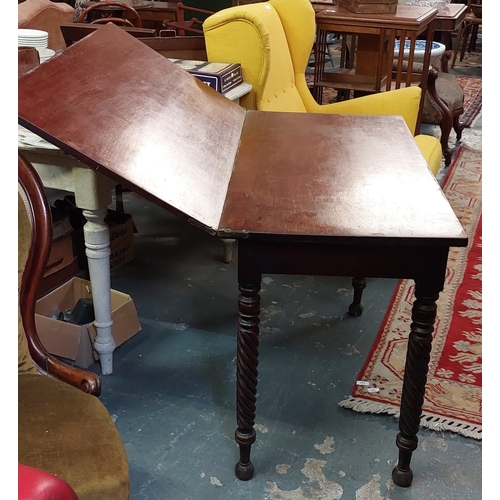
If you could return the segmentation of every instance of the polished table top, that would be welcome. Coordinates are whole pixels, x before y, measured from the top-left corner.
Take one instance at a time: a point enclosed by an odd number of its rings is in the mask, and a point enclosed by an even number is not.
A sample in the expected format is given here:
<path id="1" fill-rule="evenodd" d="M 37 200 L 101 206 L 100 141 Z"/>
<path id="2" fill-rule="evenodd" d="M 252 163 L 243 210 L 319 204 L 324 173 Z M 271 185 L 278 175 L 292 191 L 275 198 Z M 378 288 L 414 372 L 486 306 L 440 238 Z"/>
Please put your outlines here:
<path id="1" fill-rule="evenodd" d="M 435 20 L 435 31 L 450 31 L 454 30 L 464 17 L 467 8 L 466 4 L 452 3 L 442 9 L 438 10 Z M 311 2 L 316 13 L 319 13 L 326 10 L 338 9 L 338 7 L 334 7 L 331 0 L 325 0 L 323 1 L 317 0 Z M 361 14 L 356 14 L 354 15 L 358 16 Z M 398 9 L 403 6 L 398 6 Z M 379 14 L 382 16 L 386 14 Z"/>
<path id="2" fill-rule="evenodd" d="M 243 236 L 251 234 L 331 238 L 361 238 L 373 240 L 398 240 L 402 245 L 424 239 L 441 245 L 462 244 L 466 236 L 401 117 L 346 116 L 298 113 L 270 113 L 245 110 L 209 88 L 116 26 L 109 24 L 21 78 L 18 86 L 20 123 L 85 163 L 173 211 L 185 215 L 214 234 Z"/>
<path id="3" fill-rule="evenodd" d="M 18 111 L 20 123 L 98 171 L 134 188 L 163 207 L 180 212 L 215 235 L 240 237 L 238 248 L 238 312 L 236 375 L 237 442 L 241 454 L 235 472 L 238 478 L 248 480 L 254 475 L 249 451 L 257 436 L 254 428 L 257 391 L 261 273 L 312 274 L 354 276 L 354 305 L 357 309 L 366 276 L 415 279 L 415 298 L 409 331 L 398 435 L 399 459 L 392 476 L 396 485 L 410 486 L 413 475 L 410 465 L 412 451 L 417 448 L 417 438 L 436 311 L 436 301 L 444 285 L 449 246 L 465 246 L 468 239 L 401 117 L 246 111 L 211 89 L 115 25 L 109 23 L 18 80 Z"/>
<path id="4" fill-rule="evenodd" d="M 332 22 L 342 22 L 353 26 L 360 25 L 366 27 L 372 27 L 378 29 L 396 27 L 400 29 L 413 29 L 426 25 L 436 17 L 437 13 L 436 9 L 429 7 L 398 5 L 396 13 L 392 14 L 385 13 L 379 14 L 361 14 L 355 13 L 345 8 L 337 6 L 329 6 L 325 9 L 321 8 L 316 14 L 316 20 L 318 24 Z"/>

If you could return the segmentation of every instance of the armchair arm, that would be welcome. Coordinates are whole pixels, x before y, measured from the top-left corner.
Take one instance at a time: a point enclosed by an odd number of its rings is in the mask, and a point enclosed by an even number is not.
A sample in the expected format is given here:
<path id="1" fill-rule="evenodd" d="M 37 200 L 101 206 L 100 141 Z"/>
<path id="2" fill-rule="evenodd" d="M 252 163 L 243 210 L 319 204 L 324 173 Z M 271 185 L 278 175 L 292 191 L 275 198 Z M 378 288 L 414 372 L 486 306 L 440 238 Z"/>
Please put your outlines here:
<path id="1" fill-rule="evenodd" d="M 324 113 L 366 115 L 398 115 L 402 116 L 413 135 L 415 134 L 421 96 L 421 87 L 414 86 L 391 91 L 389 92 L 384 92 L 330 104 L 319 105 L 308 91 L 309 96 L 299 88 L 299 91 L 303 97 L 307 112 Z M 298 79 L 297 86 L 303 81 Z M 304 78 L 303 85 L 306 85 Z"/>

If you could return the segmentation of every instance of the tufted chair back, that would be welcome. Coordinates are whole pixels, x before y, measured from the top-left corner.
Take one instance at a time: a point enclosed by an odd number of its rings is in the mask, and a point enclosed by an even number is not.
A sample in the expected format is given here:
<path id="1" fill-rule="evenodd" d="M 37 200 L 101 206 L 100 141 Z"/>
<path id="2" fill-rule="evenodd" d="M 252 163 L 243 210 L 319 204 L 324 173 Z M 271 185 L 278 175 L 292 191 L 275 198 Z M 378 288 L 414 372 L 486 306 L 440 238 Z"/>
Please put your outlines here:
<path id="1" fill-rule="evenodd" d="M 305 48 L 292 58 L 291 51 L 280 15 L 275 3 L 280 7 L 287 1 L 271 1 L 226 9 L 211 16 L 205 21 L 203 27 L 206 41 L 208 58 L 212 61 L 235 62 L 241 63 L 244 80 L 252 83 L 253 90 L 239 100 L 244 108 L 262 110 L 303 112 L 307 111 L 296 85 L 296 78 L 294 64 L 298 66 L 303 52 L 309 51 L 305 62 L 304 69 L 311 50 L 315 32 L 314 13 L 311 4 L 307 1 L 309 9 L 305 9 L 304 24 L 296 35 L 299 40 L 294 45 L 300 46 L 304 42 Z M 287 7 L 297 16 L 295 2 Z"/>

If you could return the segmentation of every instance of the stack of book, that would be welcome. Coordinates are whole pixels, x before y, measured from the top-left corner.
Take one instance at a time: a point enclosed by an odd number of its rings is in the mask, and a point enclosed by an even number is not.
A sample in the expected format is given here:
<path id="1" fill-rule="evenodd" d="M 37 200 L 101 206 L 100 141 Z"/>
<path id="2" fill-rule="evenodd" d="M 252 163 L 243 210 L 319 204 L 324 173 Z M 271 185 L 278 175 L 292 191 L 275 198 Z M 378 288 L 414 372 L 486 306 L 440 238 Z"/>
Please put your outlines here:
<path id="1" fill-rule="evenodd" d="M 241 68 L 241 64 L 237 63 L 225 63 L 177 59 L 169 59 L 169 60 L 187 71 L 218 92 L 223 94 L 237 86 L 243 82 Z"/>

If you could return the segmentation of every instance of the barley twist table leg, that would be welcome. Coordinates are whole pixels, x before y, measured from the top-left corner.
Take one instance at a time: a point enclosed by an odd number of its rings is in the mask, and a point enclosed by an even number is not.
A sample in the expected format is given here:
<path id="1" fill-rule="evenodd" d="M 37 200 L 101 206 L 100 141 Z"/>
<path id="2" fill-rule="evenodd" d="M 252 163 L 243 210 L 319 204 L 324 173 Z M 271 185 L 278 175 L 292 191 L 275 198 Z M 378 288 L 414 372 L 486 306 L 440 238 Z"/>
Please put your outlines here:
<path id="1" fill-rule="evenodd" d="M 252 478 L 254 471 L 254 467 L 250 460 L 251 445 L 255 442 L 256 436 L 254 425 L 258 377 L 258 360 L 260 298 L 259 294 L 260 288 L 260 284 L 239 284 L 240 295 L 238 299 L 239 313 L 239 322 L 237 338 L 237 426 L 235 433 L 235 439 L 240 449 L 240 458 L 235 468 L 236 476 L 241 480 L 248 480 Z"/>
<path id="2" fill-rule="evenodd" d="M 440 293 L 426 292 L 420 291 L 417 282 L 415 292 L 416 299 L 413 305 L 411 322 L 403 385 L 399 426 L 400 431 L 397 436 L 396 443 L 399 449 L 399 460 L 397 466 L 393 469 L 392 478 L 397 485 L 405 487 L 410 486 L 413 478 L 413 473 L 410 467 L 412 453 L 417 447 L 418 440 L 417 435 L 419 428 L 423 402 L 432 342 L 432 336 L 437 310 L 436 302 Z"/>

